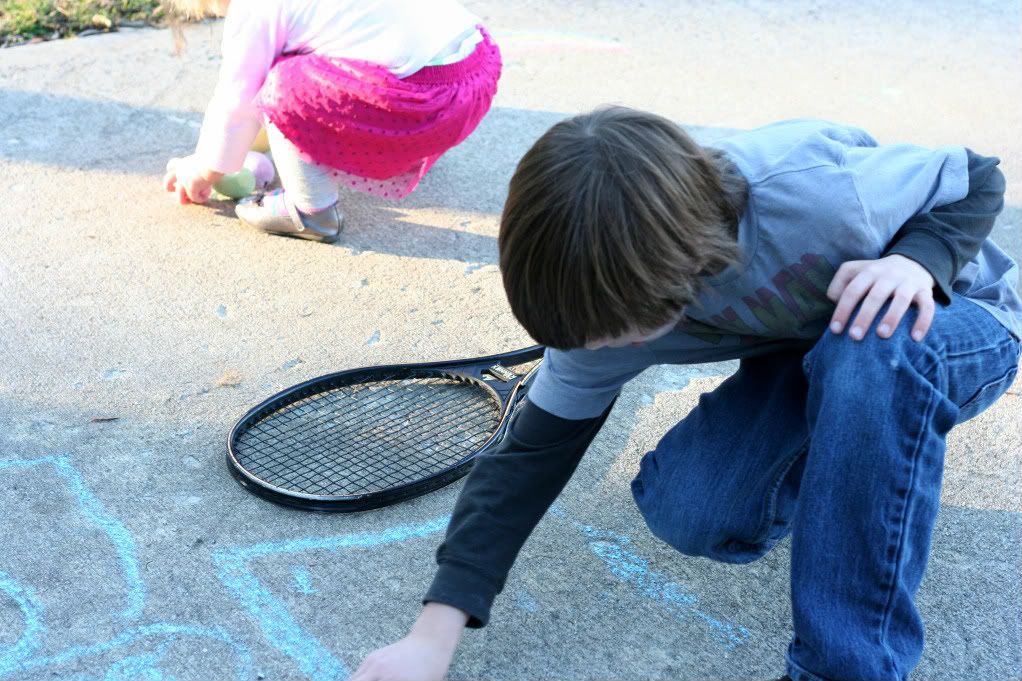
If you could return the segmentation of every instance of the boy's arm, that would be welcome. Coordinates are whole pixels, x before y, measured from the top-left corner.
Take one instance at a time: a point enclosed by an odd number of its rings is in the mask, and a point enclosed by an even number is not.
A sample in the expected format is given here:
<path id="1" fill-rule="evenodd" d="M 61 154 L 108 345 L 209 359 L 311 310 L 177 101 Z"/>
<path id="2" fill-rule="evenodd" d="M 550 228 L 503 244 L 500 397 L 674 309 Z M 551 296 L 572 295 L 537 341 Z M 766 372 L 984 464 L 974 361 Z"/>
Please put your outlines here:
<path id="1" fill-rule="evenodd" d="M 981 247 L 1003 205 L 1004 177 L 996 167 L 998 159 L 979 156 L 961 147 L 929 150 L 911 145 L 900 144 L 877 147 L 858 147 L 845 149 L 844 167 L 852 177 L 867 224 L 886 245 L 881 258 L 842 262 L 828 288 L 827 296 L 836 303 L 829 326 L 833 333 L 842 333 L 847 323 L 851 337 L 861 340 L 883 305 L 890 300 L 889 309 L 877 326 L 877 334 L 883 338 L 891 337 L 910 305 L 919 309 L 910 334 L 917 342 L 926 334 L 935 313 L 935 300 L 950 305 L 953 284 L 960 271 Z M 849 325 L 855 307 L 860 309 Z"/>
<path id="2" fill-rule="evenodd" d="M 616 350 L 564 352 L 548 349 L 536 376 L 528 386 L 527 396 L 516 406 L 503 439 L 490 451 L 479 456 L 460 494 L 443 544 L 437 551 L 438 570 L 415 625 L 406 637 L 369 655 L 353 677 L 353 681 L 388 681 L 399 677 L 432 681 L 445 675 L 464 626 L 479 627 L 487 624 L 493 599 L 502 589 L 511 566 L 530 533 L 566 484 L 609 413 L 622 386 L 652 362 L 652 353 Z"/>
<path id="3" fill-rule="evenodd" d="M 467 627 L 478 627 L 486 625 L 494 598 L 502 590 L 507 575 L 524 542 L 571 477 L 584 453 L 606 419 L 612 405 L 597 417 L 579 420 L 564 419 L 545 411 L 526 398 L 515 415 L 502 442 L 493 450 L 478 457 L 459 497 L 443 543 L 437 551 L 438 570 L 423 603 L 436 602 L 456 607 L 469 616 Z"/>
<path id="4" fill-rule="evenodd" d="M 979 155 L 966 148 L 968 167 L 968 195 L 957 202 L 937 207 L 909 219 L 897 233 L 883 255 L 899 254 L 917 262 L 930 272 L 935 281 L 935 298 L 945 304 L 950 304 L 952 284 L 965 264 L 974 257 L 993 228 L 996 217 L 1003 207 L 1005 179 L 998 167 L 999 159 Z"/>

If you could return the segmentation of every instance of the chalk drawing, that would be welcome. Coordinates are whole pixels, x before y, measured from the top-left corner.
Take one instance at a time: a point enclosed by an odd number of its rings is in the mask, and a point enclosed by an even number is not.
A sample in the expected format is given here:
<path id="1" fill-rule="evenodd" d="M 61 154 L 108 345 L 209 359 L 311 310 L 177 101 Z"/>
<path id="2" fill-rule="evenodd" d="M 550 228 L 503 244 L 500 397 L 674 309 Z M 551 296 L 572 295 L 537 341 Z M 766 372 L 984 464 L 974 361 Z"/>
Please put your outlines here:
<path id="1" fill-rule="evenodd" d="M 162 659 L 173 640 L 163 640 L 156 649 L 139 654 L 126 657 L 111 665 L 104 677 L 104 681 L 131 681 L 142 678 L 146 681 L 163 681 L 164 675 L 158 671 L 157 665 Z"/>
<path id="2" fill-rule="evenodd" d="M 12 647 L 5 651 L 0 651 L 0 678 L 18 668 L 19 663 L 40 647 L 45 629 L 42 617 L 43 608 L 39 600 L 30 588 L 21 585 L 4 572 L 0 571 L 0 592 L 6 593 L 15 603 L 21 611 L 24 623 L 22 632 L 17 642 Z"/>
<path id="3" fill-rule="evenodd" d="M 254 677 L 252 656 L 248 649 L 235 641 L 232 636 L 221 628 L 171 624 L 162 622 L 133 628 L 122 632 L 109 641 L 72 647 L 55 655 L 30 659 L 21 663 L 18 670 L 23 673 L 33 669 L 57 666 L 85 658 L 98 656 L 148 638 L 162 639 L 157 648 L 158 655 L 129 655 L 115 662 L 106 676 L 110 678 L 120 678 L 116 674 L 131 674 L 127 678 L 158 679 L 166 677 L 154 664 L 170 644 L 184 637 L 195 637 L 215 640 L 232 648 L 239 659 L 232 679 L 250 679 Z"/>
<path id="4" fill-rule="evenodd" d="M 169 120 L 175 123 L 188 126 L 197 129 L 201 129 L 201 123 L 196 120 L 192 120 L 181 117 L 176 116 L 168 114 L 164 116 Z"/>
<path id="5" fill-rule="evenodd" d="M 569 50 L 579 52 L 628 52 L 629 46 L 615 39 L 603 36 L 552 30 L 533 30 L 529 31 L 500 31 L 493 34 L 500 47 L 506 53 L 526 54 L 536 52 L 556 50 Z"/>
<path id="6" fill-rule="evenodd" d="M 89 657 L 94 657 L 147 638 L 161 639 L 160 646 L 166 646 L 183 637 L 212 639 L 230 646 L 238 656 L 238 664 L 233 679 L 253 679 L 251 653 L 243 646 L 236 642 L 232 636 L 219 627 L 198 627 L 161 622 L 127 630 L 107 641 L 74 646 L 56 654 L 29 660 L 19 666 L 21 672 L 67 664 Z M 112 665 L 111 670 L 115 674 L 129 672 L 134 675 L 129 678 L 164 678 L 159 670 L 151 666 L 154 661 L 145 659 L 154 655 L 135 654 L 127 656 Z"/>
<path id="7" fill-rule="evenodd" d="M 589 539 L 589 549 L 603 561 L 615 576 L 634 587 L 644 596 L 657 602 L 670 613 L 680 618 L 694 617 L 703 621 L 710 627 L 712 634 L 730 651 L 745 642 L 750 636 L 749 630 L 742 626 L 722 621 L 704 612 L 697 607 L 698 597 L 661 573 L 650 569 L 648 561 L 623 546 L 631 543 L 631 539 L 625 535 L 585 525 L 570 519 L 560 507 L 555 505 L 551 510 L 551 514 L 568 522 Z"/>
<path id="8" fill-rule="evenodd" d="M 309 570 L 303 566 L 293 566 L 292 573 L 294 579 L 296 591 L 303 594 L 311 594 L 316 592 L 312 585 L 312 579 Z"/>
<path id="9" fill-rule="evenodd" d="M 18 582 L 0 570 L 0 593 L 13 600 L 21 612 L 24 625 L 18 641 L 11 647 L 0 651 L 0 678 L 20 678 L 29 671 L 67 664 L 86 658 L 99 656 L 146 639 L 159 639 L 156 648 L 147 652 L 126 655 L 113 663 L 104 676 L 105 681 L 119 681 L 123 679 L 154 681 L 171 681 L 172 677 L 166 674 L 157 666 L 172 643 L 184 637 L 212 639 L 223 643 L 233 650 L 238 659 L 234 675 L 235 679 L 253 679 L 252 654 L 221 628 L 183 625 L 160 622 L 127 629 L 108 641 L 75 646 L 53 655 L 39 655 L 47 630 L 42 603 L 31 587 Z M 63 481 L 85 517 L 106 534 L 115 549 L 127 587 L 127 607 L 117 615 L 126 619 L 138 619 L 142 613 L 145 590 L 140 574 L 134 539 L 122 523 L 108 513 L 66 456 L 50 456 L 31 459 L 0 460 L 0 470 L 50 466 Z M 76 674 L 62 677 L 69 681 L 97 678 L 89 675 Z"/>
<path id="10" fill-rule="evenodd" d="M 325 646 L 301 627 L 285 606 L 252 572 L 251 562 L 269 556 L 378 547 L 431 536 L 447 528 L 449 515 L 418 524 L 397 526 L 378 532 L 272 542 L 215 551 L 212 557 L 219 579 L 255 621 L 269 642 L 294 660 L 304 676 L 313 681 L 348 678 L 348 670 Z M 221 628 L 173 624 L 161 622 L 127 629 L 108 641 L 72 647 L 51 656 L 38 656 L 47 632 L 42 604 L 33 590 L 0 571 L 0 592 L 17 604 L 25 624 L 14 646 L 0 651 L 0 679 L 34 670 L 59 666 L 85 658 L 99 656 L 150 638 L 148 650 L 126 654 L 111 664 L 103 677 L 105 681 L 140 679 L 148 681 L 169 681 L 173 678 L 158 667 L 173 642 L 188 637 L 210 638 L 229 646 L 238 656 L 234 679 L 253 678 L 252 654 Z M 729 650 L 749 638 L 748 629 L 712 617 L 698 608 L 698 597 L 649 567 L 648 561 L 624 547 L 632 542 L 628 536 L 577 523 L 556 505 L 551 514 L 571 524 L 588 540 L 590 550 L 606 564 L 612 574 L 678 617 L 695 617 L 705 622 Z M 65 455 L 31 459 L 0 460 L 0 470 L 49 465 L 61 477 L 86 518 L 103 531 L 115 549 L 127 587 L 127 606 L 119 616 L 135 620 L 141 615 L 145 594 L 133 537 L 117 519 L 109 515 Z M 301 593 L 315 593 L 308 567 L 292 566 L 295 589 Z M 539 607 L 530 594 L 518 592 L 518 606 L 531 613 Z"/>
<path id="11" fill-rule="evenodd" d="M 142 611 L 144 600 L 144 590 L 140 576 L 134 539 L 125 527 L 115 518 L 109 515 L 98 500 L 90 491 L 77 471 L 66 456 L 49 456 L 35 459 L 0 460 L 0 469 L 50 465 L 65 482 L 69 491 L 75 498 L 85 517 L 106 534 L 115 549 L 128 590 L 128 605 L 120 615 L 127 619 L 137 618 Z"/>
<path id="12" fill-rule="evenodd" d="M 531 595 L 526 590 L 518 590 L 515 594 L 516 605 L 521 609 L 531 613 L 537 612 L 539 609 L 539 605 Z"/>
<path id="13" fill-rule="evenodd" d="M 266 639 L 279 650 L 293 659 L 305 677 L 313 681 L 329 681 L 348 678 L 348 670 L 326 646 L 302 628 L 281 599 L 274 595 L 252 572 L 251 561 L 273 555 L 298 554 L 310 551 L 342 551 L 348 549 L 377 547 L 432 535 L 446 528 L 450 516 L 436 518 L 419 525 L 402 525 L 374 533 L 362 533 L 331 537 L 299 539 L 218 550 L 212 555 L 220 580 L 257 622 Z M 647 560 L 621 547 L 632 542 L 626 535 L 598 529 L 571 520 L 563 510 L 556 506 L 550 510 L 553 515 L 567 521 L 588 539 L 590 550 L 606 564 L 614 576 L 636 588 L 642 595 L 655 601 L 673 615 L 680 617 L 694 617 L 708 623 L 712 633 L 729 650 L 744 642 L 750 636 L 747 629 L 712 617 L 698 608 L 698 598 L 660 573 L 649 569 Z M 295 587 L 302 593 L 311 588 L 311 577 L 306 568 L 292 566 Z M 527 592 L 518 591 L 515 603 L 524 610 L 534 613 L 539 606 Z"/>
<path id="14" fill-rule="evenodd" d="M 327 681 L 347 678 L 348 670 L 322 643 L 303 629 L 280 600 L 255 577 L 249 564 L 252 560 L 274 555 L 295 554 L 311 551 L 342 551 L 348 549 L 377 547 L 432 535 L 446 528 L 450 516 L 444 516 L 416 525 L 405 525 L 393 527 L 378 533 L 361 533 L 319 538 L 307 538 L 220 550 L 213 553 L 213 561 L 218 570 L 218 576 L 228 590 L 257 622 L 264 636 L 271 644 L 294 660 L 304 676 L 313 681 Z"/>

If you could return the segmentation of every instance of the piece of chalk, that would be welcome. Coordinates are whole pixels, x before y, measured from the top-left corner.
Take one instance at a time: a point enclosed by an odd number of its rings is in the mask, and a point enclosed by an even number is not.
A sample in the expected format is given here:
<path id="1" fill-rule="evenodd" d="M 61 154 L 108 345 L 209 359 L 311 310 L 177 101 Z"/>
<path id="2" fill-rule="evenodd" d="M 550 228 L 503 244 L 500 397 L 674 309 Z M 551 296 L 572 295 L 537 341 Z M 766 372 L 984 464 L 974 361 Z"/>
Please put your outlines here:
<path id="1" fill-rule="evenodd" d="M 244 163 L 244 167 L 252 171 L 255 177 L 256 187 L 261 190 L 265 189 L 275 179 L 275 169 L 273 164 L 269 157 L 262 153 L 251 151 L 247 153 Z"/>
<path id="2" fill-rule="evenodd" d="M 265 153 L 269 151 L 269 143 L 265 128 L 261 128 L 251 147 L 251 150 L 256 152 Z"/>
<path id="3" fill-rule="evenodd" d="M 233 199 L 238 199 L 246 197 L 250 195 L 254 192 L 256 185 L 256 181 L 254 173 L 249 168 L 242 168 L 240 171 L 226 175 L 222 178 L 214 185 L 214 189 L 218 192 Z"/>

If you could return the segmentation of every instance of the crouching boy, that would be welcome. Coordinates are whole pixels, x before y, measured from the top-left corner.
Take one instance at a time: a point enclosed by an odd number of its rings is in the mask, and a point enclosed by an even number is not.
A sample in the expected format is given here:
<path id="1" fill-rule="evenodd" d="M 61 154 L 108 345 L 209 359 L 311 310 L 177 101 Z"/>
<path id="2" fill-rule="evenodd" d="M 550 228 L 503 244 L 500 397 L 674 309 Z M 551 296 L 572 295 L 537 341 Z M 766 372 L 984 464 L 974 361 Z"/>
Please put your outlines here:
<path id="1" fill-rule="evenodd" d="M 939 503 L 946 437 L 951 428 L 983 411 L 1009 387 L 1018 368 L 1021 304 L 1016 291 L 1017 265 L 987 238 L 1003 204 L 1004 180 L 996 160 L 957 146 L 930 150 L 907 144 L 880 145 L 863 130 L 814 120 L 789 121 L 734 135 L 707 147 L 696 144 L 676 125 L 655 115 L 617 107 L 561 121 L 537 141 L 517 166 L 502 219 L 499 243 L 503 281 L 512 310 L 531 336 L 550 348 L 502 444 L 478 459 L 458 499 L 422 613 L 406 639 L 370 654 L 352 679 L 439 679 L 445 674 L 463 628 L 483 626 L 520 548 L 573 473 L 624 383 L 652 364 L 740 359 L 740 367 L 644 455 L 631 492 L 652 533 L 684 554 L 740 564 L 758 559 L 790 533 L 793 630 L 784 674 L 795 681 L 905 680 L 921 657 L 925 632 L 914 599 L 924 573 Z"/>

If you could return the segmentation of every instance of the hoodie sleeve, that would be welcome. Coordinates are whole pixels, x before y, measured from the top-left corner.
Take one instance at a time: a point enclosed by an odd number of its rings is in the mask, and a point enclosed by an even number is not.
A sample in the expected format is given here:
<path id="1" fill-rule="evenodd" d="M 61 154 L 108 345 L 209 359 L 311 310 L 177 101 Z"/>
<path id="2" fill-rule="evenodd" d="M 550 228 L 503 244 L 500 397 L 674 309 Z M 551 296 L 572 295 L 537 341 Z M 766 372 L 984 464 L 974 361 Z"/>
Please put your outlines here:
<path id="1" fill-rule="evenodd" d="M 997 159 L 980 156 L 962 147 L 946 147 L 930 149 L 908 144 L 893 144 L 877 146 L 845 147 L 843 163 L 844 169 L 851 177 L 863 215 L 871 231 L 885 244 L 883 255 L 896 253 L 916 260 L 931 273 L 935 282 L 934 294 L 938 301 L 949 304 L 952 284 L 965 263 L 974 256 L 992 228 L 994 219 L 1002 207 L 1003 177 L 996 169 Z"/>
<path id="2" fill-rule="evenodd" d="M 976 255 L 993 228 L 997 216 L 1003 208 L 1006 182 L 1003 173 L 997 168 L 999 158 L 979 155 L 966 148 L 968 171 L 968 194 L 962 199 L 909 218 L 897 233 L 883 255 L 900 254 L 917 262 L 928 270 L 935 279 L 935 298 L 946 305 L 951 303 L 951 287 L 964 265 Z"/>
<path id="3" fill-rule="evenodd" d="M 422 602 L 439 602 L 459 608 L 469 614 L 468 627 L 482 627 L 488 622 L 493 601 L 503 588 L 508 574 L 523 544 L 571 477 L 583 455 L 603 424 L 613 405 L 595 418 L 576 420 L 563 419 L 541 409 L 526 397 L 514 415 L 506 436 L 495 449 L 478 457 L 457 501 L 444 541 L 437 551 L 438 570 Z"/>

